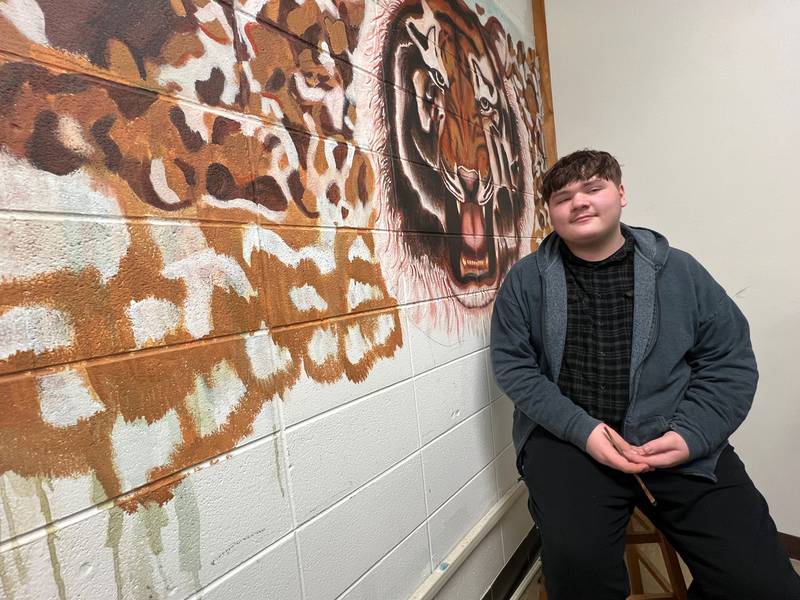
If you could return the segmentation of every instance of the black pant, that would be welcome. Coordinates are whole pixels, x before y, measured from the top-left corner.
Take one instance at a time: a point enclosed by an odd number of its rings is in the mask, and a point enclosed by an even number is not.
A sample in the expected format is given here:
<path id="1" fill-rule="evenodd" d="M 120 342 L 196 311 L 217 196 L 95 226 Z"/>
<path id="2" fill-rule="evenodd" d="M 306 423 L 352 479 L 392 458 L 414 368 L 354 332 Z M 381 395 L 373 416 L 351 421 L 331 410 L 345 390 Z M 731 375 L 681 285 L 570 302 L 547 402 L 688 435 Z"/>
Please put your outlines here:
<path id="1" fill-rule="evenodd" d="M 572 444 L 559 439 L 539 427 L 527 441 L 522 458 L 523 475 L 530 492 L 529 507 L 542 535 L 542 560 L 549 600 L 622 600 L 629 592 L 627 572 L 623 559 L 626 527 L 635 505 L 639 507 L 664 534 L 686 562 L 693 576 L 688 596 L 692 599 L 749 600 L 800 600 L 800 578 L 796 575 L 780 542 L 765 499 L 754 486 L 733 448 L 728 446 L 721 455 L 716 471 L 718 482 L 659 469 L 641 476 L 659 504 L 655 508 L 650 505 L 633 477 L 600 464 Z"/>

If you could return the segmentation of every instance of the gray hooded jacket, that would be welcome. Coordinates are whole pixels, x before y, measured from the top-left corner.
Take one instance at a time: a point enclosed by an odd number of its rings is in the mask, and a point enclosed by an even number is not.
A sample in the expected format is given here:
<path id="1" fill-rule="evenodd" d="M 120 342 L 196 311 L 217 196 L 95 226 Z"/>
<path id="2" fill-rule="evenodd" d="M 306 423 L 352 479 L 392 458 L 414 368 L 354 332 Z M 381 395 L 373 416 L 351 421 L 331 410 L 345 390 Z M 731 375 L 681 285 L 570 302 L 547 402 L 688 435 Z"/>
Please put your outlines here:
<path id="1" fill-rule="evenodd" d="M 630 399 L 623 425 L 623 436 L 629 443 L 640 445 L 674 429 L 689 445 L 690 461 L 673 469 L 715 480 L 714 472 L 718 458 L 732 432 L 742 423 L 752 403 L 758 377 L 747 321 L 732 299 L 702 266 L 688 253 L 669 247 L 666 238 L 652 230 L 621 225 L 635 238 L 634 273 L 634 307 L 630 372 Z M 518 261 L 509 271 L 496 297 L 491 323 L 491 359 L 497 383 L 514 404 L 513 439 L 518 456 L 530 434 L 537 425 L 585 450 L 589 434 L 600 422 L 561 393 L 556 383 L 562 361 L 567 325 L 567 291 L 563 264 L 558 249 L 559 236 L 552 232 L 536 252 Z"/>

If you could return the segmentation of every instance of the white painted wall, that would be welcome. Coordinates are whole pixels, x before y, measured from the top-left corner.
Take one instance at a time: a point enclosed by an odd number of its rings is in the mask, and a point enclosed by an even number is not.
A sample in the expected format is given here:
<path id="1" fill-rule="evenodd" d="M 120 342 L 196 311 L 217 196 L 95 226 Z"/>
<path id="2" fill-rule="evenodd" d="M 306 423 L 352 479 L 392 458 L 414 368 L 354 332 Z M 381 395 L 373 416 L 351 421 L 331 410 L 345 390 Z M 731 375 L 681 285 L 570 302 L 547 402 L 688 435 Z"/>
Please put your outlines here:
<path id="1" fill-rule="evenodd" d="M 629 204 L 622 217 L 629 223 L 651 227 L 665 234 L 673 245 L 689 251 L 703 263 L 734 298 L 750 321 L 761 377 L 753 410 L 732 440 L 754 480 L 767 499 L 779 531 L 800 536 L 800 514 L 797 497 L 800 486 L 800 387 L 797 382 L 797 358 L 800 353 L 800 282 L 795 263 L 798 236 L 797 143 L 800 138 L 800 67 L 800 4 L 794 0 L 676 0 L 669 2 L 622 0 L 550 0 L 546 6 L 553 93 L 559 156 L 587 146 L 607 149 L 621 160 Z"/>

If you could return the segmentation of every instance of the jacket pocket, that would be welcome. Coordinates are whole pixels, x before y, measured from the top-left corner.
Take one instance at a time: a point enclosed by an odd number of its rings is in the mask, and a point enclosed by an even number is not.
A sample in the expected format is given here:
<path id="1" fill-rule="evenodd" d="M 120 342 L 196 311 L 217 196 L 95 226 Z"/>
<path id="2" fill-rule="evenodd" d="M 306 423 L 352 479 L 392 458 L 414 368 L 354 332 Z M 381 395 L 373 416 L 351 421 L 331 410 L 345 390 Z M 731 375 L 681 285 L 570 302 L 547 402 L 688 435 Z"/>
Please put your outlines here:
<path id="1" fill-rule="evenodd" d="M 639 423 L 633 425 L 629 427 L 631 441 L 636 444 L 640 445 L 659 437 L 669 430 L 669 423 L 665 417 L 658 415 L 646 419 Z"/>

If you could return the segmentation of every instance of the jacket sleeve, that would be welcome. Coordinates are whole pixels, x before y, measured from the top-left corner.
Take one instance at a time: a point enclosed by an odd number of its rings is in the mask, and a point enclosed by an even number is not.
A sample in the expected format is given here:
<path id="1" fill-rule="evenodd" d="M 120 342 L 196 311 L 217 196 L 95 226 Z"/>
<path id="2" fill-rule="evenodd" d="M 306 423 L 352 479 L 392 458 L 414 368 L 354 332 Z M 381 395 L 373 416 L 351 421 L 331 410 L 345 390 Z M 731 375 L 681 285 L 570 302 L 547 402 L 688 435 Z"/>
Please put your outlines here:
<path id="1" fill-rule="evenodd" d="M 561 439 L 568 441 L 585 450 L 588 436 L 600 422 L 561 393 L 557 385 L 541 372 L 537 353 L 531 341 L 530 316 L 508 292 L 508 277 L 496 298 L 491 321 L 491 360 L 494 374 L 499 386 L 519 410 L 533 421 Z"/>
<path id="2" fill-rule="evenodd" d="M 719 287 L 722 296 L 711 314 L 699 323 L 694 345 L 687 354 L 686 359 L 691 369 L 691 376 L 686 392 L 670 422 L 670 428 L 681 435 L 689 446 L 690 460 L 706 456 L 721 445 L 740 425 L 750 409 L 755 392 L 758 378 L 757 366 L 751 344 L 747 320 L 732 299 Z"/>

